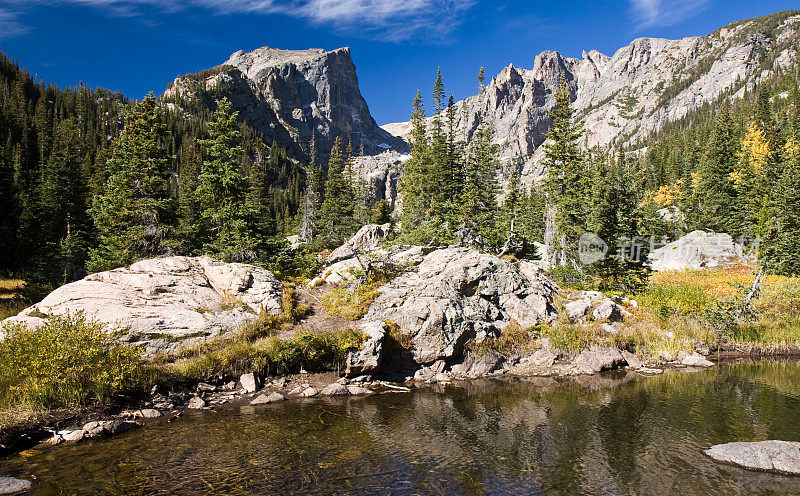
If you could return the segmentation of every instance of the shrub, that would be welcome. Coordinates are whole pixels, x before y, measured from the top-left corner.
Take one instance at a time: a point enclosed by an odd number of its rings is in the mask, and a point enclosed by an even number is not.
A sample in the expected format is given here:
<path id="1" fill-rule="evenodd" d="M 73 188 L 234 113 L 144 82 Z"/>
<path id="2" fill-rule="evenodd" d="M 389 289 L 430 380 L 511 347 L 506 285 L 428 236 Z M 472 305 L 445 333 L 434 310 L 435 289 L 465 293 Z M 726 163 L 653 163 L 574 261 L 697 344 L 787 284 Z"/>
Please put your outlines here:
<path id="1" fill-rule="evenodd" d="M 138 348 L 121 344 L 108 335 L 103 324 L 87 320 L 82 313 L 71 315 L 49 317 L 39 328 L 31 329 L 21 324 L 7 325 L 3 329 L 8 335 L 0 344 L 0 403 L 6 407 L 25 405 L 42 408 L 75 407 L 106 400 L 116 394 L 138 384 L 142 372 Z"/>

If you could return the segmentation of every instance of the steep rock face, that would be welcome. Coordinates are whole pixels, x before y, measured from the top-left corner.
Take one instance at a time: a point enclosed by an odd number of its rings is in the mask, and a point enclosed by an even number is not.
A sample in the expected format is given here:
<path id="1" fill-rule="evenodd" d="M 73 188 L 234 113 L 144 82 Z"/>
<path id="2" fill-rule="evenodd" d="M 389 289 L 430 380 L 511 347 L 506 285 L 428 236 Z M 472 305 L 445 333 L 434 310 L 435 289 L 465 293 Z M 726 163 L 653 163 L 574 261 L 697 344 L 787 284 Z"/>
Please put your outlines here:
<path id="1" fill-rule="evenodd" d="M 524 182 L 529 184 L 542 176 L 543 143 L 551 123 L 547 113 L 555 105 L 555 95 L 562 79 L 566 80 L 578 117 L 584 121 L 588 147 L 633 144 L 664 126 L 728 92 L 738 96 L 779 69 L 788 67 L 797 56 L 797 33 L 800 28 L 800 15 L 795 11 L 736 23 L 703 37 L 692 37 L 676 40 L 641 38 L 620 49 L 610 57 L 595 50 L 583 53 L 581 58 L 569 58 L 552 51 L 545 51 L 535 58 L 532 69 L 521 69 L 510 65 L 490 81 L 482 92 L 465 100 L 466 113 L 458 112 L 458 125 L 464 139 L 469 139 L 476 132 L 478 120 L 482 119 L 492 127 L 502 158 L 507 162 L 520 158 Z M 410 131 L 409 122 L 382 126 L 397 136 L 407 137 Z"/>
<path id="2" fill-rule="evenodd" d="M 552 321 L 558 316 L 552 298 L 558 288 L 528 262 L 519 262 L 532 266 L 520 267 L 492 255 L 465 248 L 444 248 L 425 254 L 418 266 L 379 289 L 381 293 L 372 304 L 364 320 L 368 322 L 388 320 L 397 324 L 400 332 L 410 338 L 414 360 L 419 364 L 427 365 L 439 360 L 460 357 L 464 346 L 470 339 L 496 335 L 512 323 L 525 327 Z"/>
<path id="3" fill-rule="evenodd" d="M 139 261 L 128 267 L 92 274 L 81 280 L 62 286 L 37 303 L 14 317 L 6 319 L 2 324 L 22 323 L 31 326 L 40 325 L 46 316 L 83 312 L 88 318 L 109 324 L 112 328 L 124 331 L 126 341 L 145 344 L 150 352 L 173 349 L 186 340 L 214 336 L 236 330 L 243 324 L 255 318 L 262 311 L 273 314 L 280 312 L 282 300 L 282 285 L 271 272 L 251 265 L 221 262 L 207 257 L 183 257 L 177 256 Z"/>
<path id="4" fill-rule="evenodd" d="M 164 92 L 164 99 L 178 101 L 182 98 L 200 98 L 203 105 L 213 108 L 215 99 L 228 96 L 241 118 L 259 132 L 287 149 L 292 157 L 307 159 L 312 138 L 322 155 L 326 155 L 336 137 L 351 141 L 357 150 L 363 140 L 365 153 L 372 155 L 391 149 L 406 150 L 405 143 L 377 126 L 360 91 L 355 66 L 352 61 L 349 48 L 341 48 L 330 52 L 319 49 L 294 51 L 263 47 L 250 52 L 238 51 L 206 76 L 180 77 Z"/>

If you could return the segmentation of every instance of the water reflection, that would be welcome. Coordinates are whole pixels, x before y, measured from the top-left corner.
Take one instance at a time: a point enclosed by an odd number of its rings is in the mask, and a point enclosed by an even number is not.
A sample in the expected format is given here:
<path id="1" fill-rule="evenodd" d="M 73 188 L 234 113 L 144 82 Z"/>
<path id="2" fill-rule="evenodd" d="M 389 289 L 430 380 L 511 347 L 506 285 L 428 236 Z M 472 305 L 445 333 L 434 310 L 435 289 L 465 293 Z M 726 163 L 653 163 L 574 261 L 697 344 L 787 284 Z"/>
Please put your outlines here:
<path id="1" fill-rule="evenodd" d="M 669 373 L 652 379 L 621 373 L 564 382 L 551 379 L 488 380 L 411 393 L 359 398 L 306 401 L 264 406 L 252 412 L 233 410 L 192 414 L 173 423 L 148 428 L 103 441 L 45 449 L 41 452 L 0 462 L 0 473 L 31 475 L 39 482 L 34 494 L 187 495 L 305 494 L 628 495 L 800 494 L 800 481 L 789 477 L 754 473 L 716 464 L 700 453 L 708 445 L 735 440 L 782 439 L 800 441 L 800 365 L 777 362 L 728 366 L 695 374 Z"/>

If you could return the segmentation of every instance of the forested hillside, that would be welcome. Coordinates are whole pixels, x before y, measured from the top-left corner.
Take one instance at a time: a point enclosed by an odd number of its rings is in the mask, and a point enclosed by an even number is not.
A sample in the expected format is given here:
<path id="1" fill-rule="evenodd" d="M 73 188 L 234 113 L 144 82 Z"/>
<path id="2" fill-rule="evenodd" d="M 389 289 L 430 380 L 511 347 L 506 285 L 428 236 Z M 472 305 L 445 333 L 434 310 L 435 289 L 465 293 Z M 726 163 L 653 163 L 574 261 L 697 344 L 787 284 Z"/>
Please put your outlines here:
<path id="1" fill-rule="evenodd" d="M 0 272 L 22 275 L 28 282 L 28 290 L 37 293 L 86 275 L 87 266 L 109 266 L 127 259 L 108 260 L 100 255 L 106 230 L 117 231 L 132 224 L 146 230 L 154 223 L 109 216 L 111 207 L 126 187 L 135 192 L 130 194 L 146 199 L 158 191 L 167 215 L 156 220 L 169 226 L 161 235 L 169 237 L 157 246 L 125 247 L 133 255 L 204 252 L 204 240 L 199 232 L 198 201 L 194 196 L 206 162 L 214 135 L 209 122 L 216 118 L 201 108 L 191 115 L 177 112 L 151 98 L 143 102 L 132 101 L 120 94 L 81 86 L 63 89 L 37 80 L 5 55 L 0 55 L 0 230 Z M 305 178 L 302 166 L 291 160 L 277 147 L 270 148 L 246 125 L 233 120 L 228 130 L 236 153 L 228 157 L 236 163 L 232 173 L 240 175 L 239 187 L 254 213 L 253 227 L 263 239 L 282 235 L 295 229 Z M 120 177 L 136 169 L 160 174 L 149 179 L 158 183 L 150 193 L 141 183 L 142 178 Z M 147 126 L 132 125 L 144 118 Z M 115 177 L 117 190 L 109 189 Z M 250 259 L 264 255 L 251 252 Z M 150 208 L 144 204 L 142 214 Z"/>

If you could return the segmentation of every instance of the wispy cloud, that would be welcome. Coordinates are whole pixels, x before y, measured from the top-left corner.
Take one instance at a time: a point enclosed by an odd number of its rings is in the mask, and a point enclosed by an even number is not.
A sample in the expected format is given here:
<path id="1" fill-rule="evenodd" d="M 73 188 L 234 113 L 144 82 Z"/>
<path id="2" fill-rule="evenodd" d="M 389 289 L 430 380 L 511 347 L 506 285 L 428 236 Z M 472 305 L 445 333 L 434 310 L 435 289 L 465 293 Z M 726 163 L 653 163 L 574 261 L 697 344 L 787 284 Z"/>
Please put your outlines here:
<path id="1" fill-rule="evenodd" d="M 637 28 L 641 29 L 656 26 L 671 26 L 697 14 L 706 8 L 711 0 L 629 0 L 631 7 L 632 15 L 637 24 Z"/>
<path id="2" fill-rule="evenodd" d="M 155 8 L 164 12 L 175 12 L 191 7 L 205 8 L 215 15 L 254 14 L 277 14 L 303 19 L 315 26 L 326 27 L 339 32 L 362 35 L 388 41 L 398 41 L 420 36 L 427 40 L 443 40 L 461 23 L 464 13 L 478 0 L 0 0 L 0 32 L 12 27 L 24 28 L 20 22 L 21 17 L 14 11 L 15 7 L 37 5 L 77 5 L 100 8 L 110 15 L 121 16 L 134 16 L 141 13 L 144 8 Z"/>

